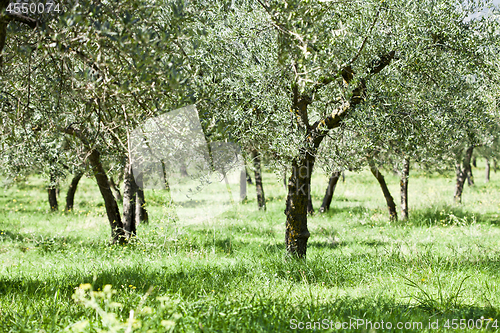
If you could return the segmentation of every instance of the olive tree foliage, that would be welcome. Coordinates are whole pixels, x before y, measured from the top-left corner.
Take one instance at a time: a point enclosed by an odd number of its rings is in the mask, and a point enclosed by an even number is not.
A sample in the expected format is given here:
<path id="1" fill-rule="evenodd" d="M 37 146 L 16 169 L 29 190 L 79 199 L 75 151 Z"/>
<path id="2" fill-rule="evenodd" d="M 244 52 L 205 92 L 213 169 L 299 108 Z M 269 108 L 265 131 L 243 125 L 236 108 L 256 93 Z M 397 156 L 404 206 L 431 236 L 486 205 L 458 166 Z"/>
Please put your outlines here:
<path id="1" fill-rule="evenodd" d="M 177 106 L 193 102 L 185 80 L 187 71 L 183 63 L 184 56 L 176 44 L 178 39 L 187 37 L 192 31 L 181 30 L 182 20 L 190 20 L 178 11 L 179 1 L 159 1 L 155 2 L 126 0 L 116 2 L 76 1 L 64 7 L 64 11 L 40 21 L 35 30 L 13 21 L 7 27 L 1 75 L 2 110 L 12 116 L 2 127 L 7 129 L 2 137 L 2 142 L 10 152 L 20 147 L 31 152 L 29 156 L 41 155 L 40 148 L 54 137 L 65 141 L 66 149 L 87 161 L 103 195 L 108 218 L 112 228 L 113 241 L 123 241 L 123 226 L 116 201 L 109 187 L 105 160 L 125 164 L 129 154 L 128 136 L 131 130 L 146 119 L 168 111 Z"/>
<path id="2" fill-rule="evenodd" d="M 286 243 L 288 252 L 299 257 L 305 256 L 309 232 L 307 226 L 307 206 L 311 173 L 324 139 L 329 137 L 334 144 L 344 140 L 342 128 L 353 117 L 359 114 L 371 118 L 378 116 L 386 127 L 397 124 L 397 118 L 390 115 L 397 111 L 381 107 L 366 107 L 376 98 L 383 102 L 387 93 L 394 100 L 408 93 L 395 77 L 415 76 L 413 91 L 427 90 L 430 81 L 447 82 L 451 87 L 459 74 L 454 68 L 464 69 L 464 73 L 477 71 L 482 54 L 479 47 L 485 40 L 479 32 L 488 28 L 489 22 L 482 24 L 471 22 L 466 26 L 463 19 L 476 9 L 457 2 L 441 1 L 368 1 L 362 2 L 340 1 L 269 1 L 217 1 L 206 5 L 195 25 L 207 29 L 207 38 L 188 41 L 185 46 L 196 44 L 202 46 L 186 51 L 196 73 L 194 83 L 203 91 L 198 104 L 209 124 L 214 128 L 221 126 L 234 137 L 243 142 L 251 141 L 263 146 L 293 171 L 289 179 L 286 209 Z M 420 93 L 415 96 L 414 106 L 428 103 L 427 111 L 441 107 L 454 113 L 453 101 L 423 100 L 424 96 Z M 327 152 L 335 156 L 338 151 L 332 149 Z M 364 124 L 358 124 L 359 132 L 363 129 Z M 373 122 L 376 128 L 381 124 Z"/>

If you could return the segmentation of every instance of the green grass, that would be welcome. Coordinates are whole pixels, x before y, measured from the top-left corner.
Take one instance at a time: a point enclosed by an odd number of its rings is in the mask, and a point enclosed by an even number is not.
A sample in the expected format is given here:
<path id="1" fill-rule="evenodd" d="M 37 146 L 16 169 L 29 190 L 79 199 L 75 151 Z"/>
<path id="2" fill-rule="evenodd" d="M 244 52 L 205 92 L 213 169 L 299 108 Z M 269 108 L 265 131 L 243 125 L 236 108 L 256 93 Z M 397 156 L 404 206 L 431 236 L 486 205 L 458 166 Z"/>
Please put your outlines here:
<path id="1" fill-rule="evenodd" d="M 381 190 L 369 172 L 347 173 L 345 183 L 339 181 L 330 212 L 308 218 L 310 233 L 307 260 L 297 261 L 286 257 L 284 245 L 284 202 L 286 193 L 281 182 L 271 174 L 264 174 L 267 213 L 257 211 L 254 187 L 249 186 L 249 200 L 237 210 L 229 211 L 211 221 L 188 225 L 176 222 L 172 209 L 163 204 L 168 198 L 162 191 L 146 190 L 146 198 L 151 219 L 150 224 L 138 226 L 138 238 L 126 246 L 108 246 L 110 232 L 101 198 L 93 179 L 84 178 L 78 189 L 73 213 L 49 213 L 43 180 L 34 177 L 0 191 L 0 332 L 97 332 L 101 331 L 136 332 L 261 332 L 289 331 L 300 322 L 307 323 L 346 322 L 358 320 L 391 323 L 395 332 L 397 322 L 422 322 L 423 329 L 430 331 L 429 324 L 438 321 L 440 331 L 458 331 L 445 328 L 455 318 L 460 332 L 460 319 L 473 320 L 484 318 L 483 325 L 491 318 L 500 320 L 500 233 L 498 213 L 500 202 L 500 174 L 492 174 L 491 183 L 482 181 L 482 170 L 474 169 L 477 180 L 474 188 L 466 187 L 462 206 L 453 205 L 454 175 L 429 175 L 414 170 L 410 182 L 410 221 L 390 223 Z M 313 180 L 314 207 L 319 209 L 328 177 L 317 174 Z M 399 197 L 399 179 L 387 173 L 386 178 L 395 200 Z M 361 331 L 367 326 L 361 325 L 358 330 L 336 329 L 323 331 Z M 418 325 L 402 331 L 420 331 Z M 60 205 L 63 205 L 65 193 L 61 190 Z"/>

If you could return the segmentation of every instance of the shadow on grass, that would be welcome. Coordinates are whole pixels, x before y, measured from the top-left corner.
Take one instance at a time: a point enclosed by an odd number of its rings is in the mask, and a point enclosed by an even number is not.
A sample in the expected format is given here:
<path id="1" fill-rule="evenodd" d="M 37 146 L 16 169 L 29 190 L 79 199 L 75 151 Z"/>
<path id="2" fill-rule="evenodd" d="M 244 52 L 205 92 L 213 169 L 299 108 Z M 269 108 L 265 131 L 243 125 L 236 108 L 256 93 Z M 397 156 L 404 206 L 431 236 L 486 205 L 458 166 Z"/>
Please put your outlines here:
<path id="1" fill-rule="evenodd" d="M 79 311 L 71 297 L 78 284 L 91 282 L 95 291 L 109 283 L 118 291 L 116 296 L 123 306 L 119 311 L 123 318 L 127 318 L 129 312 L 137 306 L 139 299 L 151 286 L 155 286 L 146 304 L 153 307 L 158 307 L 157 297 L 167 294 L 181 300 L 181 310 L 185 320 L 179 325 L 188 325 L 193 317 L 194 328 L 204 326 L 210 331 L 223 328 L 227 331 L 287 331 L 299 322 L 306 323 L 348 322 L 353 318 L 357 324 L 370 325 L 365 321 L 380 322 L 390 322 L 394 325 L 399 322 L 422 322 L 422 326 L 410 327 L 405 331 L 420 331 L 428 328 L 429 321 L 439 320 L 441 329 L 446 319 L 461 318 L 498 318 L 500 314 L 497 308 L 487 307 L 483 308 L 460 303 L 450 309 L 430 308 L 394 300 L 391 296 L 337 297 L 323 297 L 322 293 L 332 292 L 325 288 L 322 292 L 307 290 L 309 283 L 319 284 L 328 278 L 320 261 L 309 265 L 272 260 L 268 268 L 279 278 L 291 282 L 289 288 L 303 288 L 302 298 L 292 298 L 286 290 L 277 291 L 264 284 L 251 285 L 262 278 L 262 270 L 253 275 L 252 266 L 239 264 L 229 265 L 201 264 L 166 265 L 153 268 L 142 265 L 131 267 L 116 267 L 100 270 L 94 278 L 92 273 L 73 272 L 64 276 L 41 280 L 31 277 L 12 277 L 0 279 L 0 297 L 10 299 L 21 298 L 30 300 L 20 305 L 40 313 L 40 317 L 55 315 L 50 311 L 73 316 Z M 0 327 L 6 328 L 23 318 L 15 315 L 15 310 L 5 310 L 2 314 Z M 344 331 L 353 329 L 370 331 L 371 326 L 352 326 L 352 320 Z M 341 275 L 343 270 L 354 270 L 355 266 L 346 264 L 336 267 Z M 92 318 L 92 310 L 86 310 L 88 318 Z M 58 296 L 64 302 L 54 303 Z M 272 289 L 275 296 L 269 296 Z"/>

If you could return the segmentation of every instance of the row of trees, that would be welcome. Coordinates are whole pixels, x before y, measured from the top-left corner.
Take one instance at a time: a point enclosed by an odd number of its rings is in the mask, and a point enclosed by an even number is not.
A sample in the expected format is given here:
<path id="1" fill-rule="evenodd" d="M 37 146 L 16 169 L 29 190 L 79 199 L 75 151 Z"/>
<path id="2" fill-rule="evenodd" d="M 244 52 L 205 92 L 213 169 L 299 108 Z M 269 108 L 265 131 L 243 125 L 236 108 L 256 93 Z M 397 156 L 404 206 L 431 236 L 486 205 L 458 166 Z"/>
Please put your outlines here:
<path id="1" fill-rule="evenodd" d="M 367 164 L 383 188 L 385 182 L 379 170 L 380 164 L 391 165 L 402 172 L 402 201 L 407 203 L 407 181 L 411 164 L 416 163 L 431 169 L 443 169 L 456 160 L 458 201 L 468 172 L 473 147 L 481 147 L 481 154 L 494 159 L 499 98 L 498 86 L 498 20 L 494 13 L 475 19 L 468 18 L 487 4 L 452 2 L 441 0 L 424 1 L 380 0 L 363 2 L 306 0 L 273 0 L 191 1 L 175 0 L 145 1 L 128 0 L 109 3 L 81 0 L 66 4 L 62 13 L 14 14 L 6 12 L 9 1 L 0 1 L 1 103 L 1 121 L 2 167 L 11 175 L 42 166 L 52 185 L 67 174 L 79 174 L 83 164 L 95 178 L 103 198 L 114 242 L 123 242 L 135 232 L 135 201 L 142 203 L 141 181 L 133 177 L 131 133 L 142 123 L 179 107 L 195 103 L 204 134 L 209 142 L 236 141 L 253 161 L 261 208 L 265 201 L 260 178 L 260 156 L 271 156 L 271 167 L 287 175 L 286 226 L 285 240 L 288 253 L 300 257 L 305 257 L 308 237 L 307 214 L 311 212 L 310 187 L 313 168 L 324 168 L 331 176 L 327 192 L 332 193 L 343 169 L 355 170 Z M 124 169 L 123 220 L 120 213 L 109 175 Z M 395 205 L 389 193 L 384 191 L 392 218 L 396 218 Z M 326 210 L 331 201 L 327 194 L 320 210 Z"/>

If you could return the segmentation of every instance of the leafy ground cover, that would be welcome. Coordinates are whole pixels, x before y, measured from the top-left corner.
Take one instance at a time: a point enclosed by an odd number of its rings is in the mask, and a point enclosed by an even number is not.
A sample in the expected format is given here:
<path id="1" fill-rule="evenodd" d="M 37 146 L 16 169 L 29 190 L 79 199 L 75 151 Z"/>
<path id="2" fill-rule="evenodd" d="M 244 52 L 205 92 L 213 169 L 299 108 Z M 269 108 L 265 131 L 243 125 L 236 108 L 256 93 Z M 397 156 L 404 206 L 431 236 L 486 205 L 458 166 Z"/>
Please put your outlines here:
<path id="1" fill-rule="evenodd" d="M 492 181 L 486 184 L 480 177 L 482 170 L 475 169 L 477 185 L 465 189 L 462 206 L 453 205 L 454 176 L 414 172 L 410 179 L 410 221 L 390 223 L 380 188 L 369 172 L 346 173 L 345 182 L 338 184 L 330 212 L 309 218 L 310 237 L 307 260 L 297 261 L 286 257 L 284 246 L 284 211 L 285 189 L 272 173 L 263 175 L 268 212 L 256 210 L 255 189 L 249 186 L 249 202 L 210 221 L 186 226 L 174 220 L 171 208 L 165 206 L 166 194 L 160 191 L 146 190 L 150 224 L 138 226 L 138 237 L 126 246 L 108 246 L 109 230 L 98 189 L 92 179 L 85 178 L 78 188 L 74 212 L 49 213 L 43 181 L 36 176 L 14 184 L 0 191 L 0 332 L 170 332 L 274 332 L 307 329 L 320 331 L 458 331 L 481 326 L 483 331 L 497 331 L 500 319 L 500 230 L 499 226 L 500 174 L 492 174 Z M 313 197 L 316 208 L 320 205 L 327 181 L 325 176 L 316 175 L 313 181 Z M 386 178 L 394 197 L 398 196 L 399 182 L 398 177 L 388 174 Z M 60 203 L 65 198 L 61 190 Z"/>

